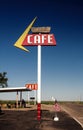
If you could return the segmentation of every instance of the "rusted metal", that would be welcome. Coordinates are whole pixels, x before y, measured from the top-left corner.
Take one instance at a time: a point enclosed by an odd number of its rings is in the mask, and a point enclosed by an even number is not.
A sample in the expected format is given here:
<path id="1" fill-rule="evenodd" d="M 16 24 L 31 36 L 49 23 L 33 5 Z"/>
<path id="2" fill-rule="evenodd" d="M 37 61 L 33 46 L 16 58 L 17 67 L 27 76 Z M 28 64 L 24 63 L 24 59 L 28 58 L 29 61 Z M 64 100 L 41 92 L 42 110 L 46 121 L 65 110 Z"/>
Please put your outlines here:
<path id="1" fill-rule="evenodd" d="M 50 33 L 51 27 L 32 27 L 31 29 L 32 33 Z"/>

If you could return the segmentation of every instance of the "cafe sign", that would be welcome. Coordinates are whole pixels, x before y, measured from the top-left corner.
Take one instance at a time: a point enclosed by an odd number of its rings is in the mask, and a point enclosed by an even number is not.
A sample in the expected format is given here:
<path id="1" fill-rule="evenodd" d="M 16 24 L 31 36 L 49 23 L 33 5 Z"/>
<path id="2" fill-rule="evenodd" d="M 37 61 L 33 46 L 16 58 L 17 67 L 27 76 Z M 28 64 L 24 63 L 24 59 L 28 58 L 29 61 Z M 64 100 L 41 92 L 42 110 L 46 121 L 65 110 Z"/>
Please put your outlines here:
<path id="1" fill-rule="evenodd" d="M 55 34 L 49 34 L 50 30 L 50 27 L 35 27 L 37 28 L 33 27 L 32 27 L 36 19 L 36 16 L 26 29 L 15 43 L 14 46 L 19 48 L 23 50 L 28 52 L 30 50 L 28 50 L 23 46 L 39 46 L 37 45 L 46 46 L 52 46 L 56 45 L 56 41 L 54 35 Z M 29 34 L 29 33 L 32 29 L 32 34 Z"/>

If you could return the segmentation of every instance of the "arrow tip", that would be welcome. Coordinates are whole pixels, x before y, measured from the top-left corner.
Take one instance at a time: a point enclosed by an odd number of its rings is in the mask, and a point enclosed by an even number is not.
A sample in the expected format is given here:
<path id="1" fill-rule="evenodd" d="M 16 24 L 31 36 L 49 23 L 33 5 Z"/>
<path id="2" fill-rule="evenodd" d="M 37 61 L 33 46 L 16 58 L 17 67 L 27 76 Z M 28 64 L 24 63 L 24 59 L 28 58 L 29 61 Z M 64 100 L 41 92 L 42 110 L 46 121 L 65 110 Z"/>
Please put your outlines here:
<path id="1" fill-rule="evenodd" d="M 37 18 L 36 16 L 33 20 L 23 33 L 19 38 L 14 45 L 14 46 L 23 50 L 27 52 L 29 52 L 29 50 L 27 50 L 24 46 L 23 48 L 22 44 L 27 34 L 27 32 L 28 34 L 32 26 Z"/>
<path id="2" fill-rule="evenodd" d="M 14 44 L 14 46 L 27 52 L 29 52 L 29 50 L 28 50 L 22 46 L 20 45 Z"/>

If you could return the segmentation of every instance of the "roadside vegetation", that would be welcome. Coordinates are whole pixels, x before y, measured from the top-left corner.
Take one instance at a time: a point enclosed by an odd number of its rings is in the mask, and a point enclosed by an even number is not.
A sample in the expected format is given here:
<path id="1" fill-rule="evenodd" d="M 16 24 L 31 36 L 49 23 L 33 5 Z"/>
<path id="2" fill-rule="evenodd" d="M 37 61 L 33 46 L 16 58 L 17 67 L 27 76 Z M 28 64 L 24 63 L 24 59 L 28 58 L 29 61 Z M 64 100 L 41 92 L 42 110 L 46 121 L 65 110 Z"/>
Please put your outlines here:
<path id="1" fill-rule="evenodd" d="M 7 87 L 8 87 L 8 82 L 7 84 L 8 78 L 6 77 L 7 73 L 8 72 L 2 72 L 4 73 L 0 73 L 0 87 L 4 88 Z"/>
<path id="2" fill-rule="evenodd" d="M 14 100 L 0 100 L 0 104 L 4 106 L 7 104 L 10 104 L 12 106 L 17 102 Z M 58 101 L 59 104 L 65 104 L 69 103 L 76 104 L 83 104 L 83 101 L 78 101 L 80 102 L 76 101 Z M 54 101 L 42 101 L 41 104 L 52 105 L 54 104 Z M 31 101 L 27 102 L 26 100 L 26 104 L 34 105 L 34 101 Z"/>

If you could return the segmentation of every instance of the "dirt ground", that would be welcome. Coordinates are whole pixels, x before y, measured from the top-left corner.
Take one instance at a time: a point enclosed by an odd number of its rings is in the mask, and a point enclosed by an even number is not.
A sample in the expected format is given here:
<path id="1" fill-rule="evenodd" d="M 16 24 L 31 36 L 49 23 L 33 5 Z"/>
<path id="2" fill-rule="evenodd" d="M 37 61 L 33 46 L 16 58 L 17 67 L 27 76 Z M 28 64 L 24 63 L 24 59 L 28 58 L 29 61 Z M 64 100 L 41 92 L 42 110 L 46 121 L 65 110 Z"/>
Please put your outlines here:
<path id="1" fill-rule="evenodd" d="M 53 120 L 55 115 L 55 111 L 53 110 L 52 106 L 47 106 L 43 105 L 42 107 L 41 114 L 41 119 L 39 122 L 37 119 L 37 108 L 36 108 L 37 106 L 30 107 L 28 108 L 15 110 L 7 109 L 2 110 L 2 113 L 0 115 L 0 130 L 13 130 L 11 129 L 16 130 L 83 130 L 83 128 L 72 118 L 64 111 L 63 110 L 57 113 L 58 118 L 59 116 L 59 121 L 55 121 Z"/>

